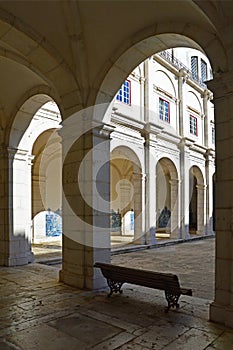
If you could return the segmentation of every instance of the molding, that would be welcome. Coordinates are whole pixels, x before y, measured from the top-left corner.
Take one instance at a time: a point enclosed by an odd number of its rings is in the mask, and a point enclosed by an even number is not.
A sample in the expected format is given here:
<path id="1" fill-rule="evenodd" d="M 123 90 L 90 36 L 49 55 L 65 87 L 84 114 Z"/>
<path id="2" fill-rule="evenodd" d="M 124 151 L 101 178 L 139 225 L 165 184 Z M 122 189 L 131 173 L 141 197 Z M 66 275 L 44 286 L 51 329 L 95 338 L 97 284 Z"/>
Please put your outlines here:
<path id="1" fill-rule="evenodd" d="M 199 116 L 203 115 L 202 114 L 201 112 L 192 107 L 188 105 L 187 106 L 188 113 L 190 111 L 198 115 Z"/>
<path id="2" fill-rule="evenodd" d="M 169 93 L 165 90 L 158 86 L 154 84 L 153 85 L 153 91 L 156 93 L 157 92 L 161 93 L 167 97 L 171 100 L 177 102 L 177 98 Z"/>
<path id="3" fill-rule="evenodd" d="M 143 130 L 145 123 L 145 122 L 140 121 L 125 114 L 119 112 L 117 108 L 115 108 L 114 111 L 115 112 L 111 114 L 111 121 L 117 124 L 128 127 L 128 128 L 132 128 L 133 130 L 141 132 L 141 130 Z"/>

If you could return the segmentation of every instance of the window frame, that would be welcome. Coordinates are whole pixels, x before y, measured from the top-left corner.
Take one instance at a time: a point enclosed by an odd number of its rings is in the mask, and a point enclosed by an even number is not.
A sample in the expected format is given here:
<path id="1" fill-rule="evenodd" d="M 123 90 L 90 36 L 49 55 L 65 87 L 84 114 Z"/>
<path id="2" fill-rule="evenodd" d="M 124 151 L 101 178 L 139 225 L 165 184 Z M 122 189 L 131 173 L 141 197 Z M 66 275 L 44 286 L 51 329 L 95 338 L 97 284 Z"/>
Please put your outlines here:
<path id="1" fill-rule="evenodd" d="M 116 95 L 116 101 L 119 102 L 124 103 L 126 105 L 131 106 L 131 81 L 128 79 L 126 79 L 121 86 Z M 125 102 L 125 83 L 127 82 L 129 84 L 128 87 L 129 90 L 128 95 L 128 102 Z M 122 96 L 121 97 L 121 98 L 118 97 Z"/>
<path id="2" fill-rule="evenodd" d="M 159 97 L 159 120 L 163 121 L 169 124 L 170 124 L 170 102 L 161 97 Z M 168 105 L 168 120 L 167 120 L 164 118 L 165 114 L 164 112 L 163 114 L 163 118 L 160 118 L 160 100 L 161 102 L 162 100 L 164 107 L 166 102 Z"/>
<path id="3" fill-rule="evenodd" d="M 211 140 L 213 145 L 215 145 L 215 127 L 213 124 L 211 127 Z"/>
<path id="4" fill-rule="evenodd" d="M 198 118 L 195 116 L 191 114 L 189 116 L 189 132 L 190 134 L 195 136 L 198 137 Z M 196 128 L 196 133 L 195 133 L 191 131 L 191 127 L 192 123 L 190 122 L 193 120 L 195 120 Z"/>
<path id="5" fill-rule="evenodd" d="M 199 74 L 199 67 L 198 56 L 194 55 L 195 56 L 191 56 L 191 60 L 190 64 L 192 77 L 194 80 L 198 80 Z M 196 69 L 195 73 L 192 68 L 192 61 L 195 60 L 196 65 L 195 69 L 196 67 Z"/>
<path id="6" fill-rule="evenodd" d="M 208 75 L 207 62 L 203 59 L 201 58 L 200 64 L 201 82 L 204 83 L 208 80 Z M 205 67 L 205 78 L 203 78 L 203 67 Z"/>

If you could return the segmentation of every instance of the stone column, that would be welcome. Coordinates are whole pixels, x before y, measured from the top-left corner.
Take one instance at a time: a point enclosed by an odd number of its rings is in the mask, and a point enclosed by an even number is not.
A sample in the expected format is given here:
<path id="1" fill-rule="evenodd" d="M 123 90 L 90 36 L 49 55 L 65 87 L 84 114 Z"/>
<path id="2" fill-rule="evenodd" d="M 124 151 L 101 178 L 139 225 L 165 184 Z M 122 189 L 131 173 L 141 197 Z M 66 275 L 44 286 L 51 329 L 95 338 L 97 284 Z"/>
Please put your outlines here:
<path id="1" fill-rule="evenodd" d="M 212 183 L 211 170 L 210 172 L 211 163 L 213 163 L 213 150 L 211 150 L 211 135 L 210 122 L 210 118 L 208 110 L 208 103 L 213 97 L 213 93 L 207 89 L 204 92 L 203 99 L 204 121 L 204 146 L 208 148 L 207 149 L 205 156 L 206 161 L 205 162 L 205 166 L 206 188 L 206 199 L 205 208 L 206 212 L 205 223 L 205 228 L 204 230 L 206 235 L 214 233 L 213 232 L 212 211 L 212 197 L 213 199 Z"/>
<path id="2" fill-rule="evenodd" d="M 228 72 L 208 83 L 208 87 L 214 92 L 215 118 L 216 128 L 216 184 L 215 207 L 216 250 L 215 272 L 215 296 L 214 301 L 210 307 L 210 320 L 233 327 L 233 188 L 232 184 L 233 180 L 233 72 Z"/>
<path id="3" fill-rule="evenodd" d="M 190 201 L 189 194 L 189 158 L 188 160 L 189 154 L 189 148 L 190 144 L 184 139 L 182 139 L 180 145 L 180 213 L 179 218 L 180 216 L 180 238 L 185 238 L 185 239 L 190 237 L 189 232 L 189 205 Z"/>
<path id="4" fill-rule="evenodd" d="M 125 218 L 125 214 L 130 211 L 132 207 L 132 203 L 130 199 L 132 192 L 133 183 L 131 181 L 131 175 L 126 176 L 125 174 L 124 177 L 120 182 L 119 185 L 120 192 L 119 190 L 120 202 L 120 211 L 122 219 L 121 231 L 121 235 L 126 235 L 130 234 L 130 228 L 126 222 Z"/>
<path id="5" fill-rule="evenodd" d="M 143 216 L 142 209 L 142 174 L 140 173 L 134 173 L 133 175 L 134 195 L 134 243 L 139 243 L 139 244 L 143 243 L 142 240 L 143 236 L 142 219 L 142 214 Z"/>
<path id="6" fill-rule="evenodd" d="M 178 215 L 179 207 L 179 201 L 178 190 L 179 180 L 177 179 L 173 179 L 168 182 L 170 182 L 171 190 L 171 229 L 170 238 L 174 239 L 178 239 L 179 237 L 179 219 Z"/>
<path id="7" fill-rule="evenodd" d="M 10 234 L 12 218 L 12 203 L 10 200 L 10 193 L 9 188 L 10 190 L 9 181 L 10 177 L 12 183 L 12 170 L 10 176 L 9 171 L 9 163 L 8 152 L 7 147 L 3 144 L 1 144 L 0 161 L 0 266 L 10 266 L 10 248 L 11 236 Z"/>
<path id="8" fill-rule="evenodd" d="M 0 170 L 1 176 L 0 187 L 1 217 L 0 246 L 0 265 L 9 266 L 23 265 L 33 261 L 33 254 L 31 251 L 31 210 L 30 193 L 29 171 L 28 166 L 30 166 L 30 159 L 28 159 L 27 152 L 20 151 L 15 149 L 8 149 L 4 146 L 0 155 Z"/>
<path id="9" fill-rule="evenodd" d="M 195 186 L 197 187 L 197 232 L 195 232 L 199 235 L 203 235 L 204 234 L 205 216 L 205 210 L 204 206 L 205 200 L 205 189 L 206 189 L 205 185 L 199 185 Z"/>
<path id="10" fill-rule="evenodd" d="M 214 155 L 213 150 L 209 149 L 206 152 L 205 157 L 206 161 L 205 162 L 205 166 L 206 186 L 206 215 L 205 234 L 208 235 L 213 234 L 213 177 L 214 159 Z"/>
<path id="11" fill-rule="evenodd" d="M 211 146 L 211 140 L 210 123 L 210 119 L 208 111 L 208 101 L 212 99 L 213 98 L 212 94 L 213 96 L 212 92 L 207 89 L 204 92 L 203 100 L 204 120 L 204 146 L 208 148 L 212 147 Z"/>
<path id="12" fill-rule="evenodd" d="M 80 118 L 81 122 L 78 126 L 76 120 L 64 124 L 60 133 L 62 138 L 63 158 L 63 258 L 62 270 L 60 272 L 60 280 L 65 283 L 83 289 L 95 289 L 104 287 L 107 283 L 99 270 L 94 268 L 94 263 L 98 261 L 109 263 L 111 258 L 110 253 L 110 134 L 112 129 L 106 125 L 96 126 L 88 125 Z"/>
<path id="13" fill-rule="evenodd" d="M 184 69 L 180 69 L 178 77 L 178 88 L 179 110 L 179 134 L 182 138 L 180 145 L 180 194 L 179 192 L 180 198 L 180 223 L 179 238 L 189 238 L 189 177 L 188 156 L 188 146 L 187 141 L 184 137 L 185 112 L 184 110 L 185 106 L 183 90 L 184 89 L 184 85 L 188 77 L 188 72 Z"/>
<path id="14" fill-rule="evenodd" d="M 178 91 L 179 109 L 179 134 L 182 138 L 184 135 L 184 118 L 185 114 L 184 111 L 185 105 L 184 100 L 183 87 L 188 77 L 188 74 L 186 70 L 182 68 L 183 69 L 180 69 L 178 76 Z"/>
<path id="15" fill-rule="evenodd" d="M 156 176 L 155 172 L 156 168 L 156 164 L 155 159 L 153 155 L 153 149 L 156 143 L 155 136 L 150 131 L 149 133 L 150 128 L 149 126 L 149 130 L 145 131 L 144 135 L 145 141 L 144 146 L 145 168 L 145 238 L 144 240 L 146 244 L 156 244 L 156 235 L 155 231 L 156 223 Z"/>

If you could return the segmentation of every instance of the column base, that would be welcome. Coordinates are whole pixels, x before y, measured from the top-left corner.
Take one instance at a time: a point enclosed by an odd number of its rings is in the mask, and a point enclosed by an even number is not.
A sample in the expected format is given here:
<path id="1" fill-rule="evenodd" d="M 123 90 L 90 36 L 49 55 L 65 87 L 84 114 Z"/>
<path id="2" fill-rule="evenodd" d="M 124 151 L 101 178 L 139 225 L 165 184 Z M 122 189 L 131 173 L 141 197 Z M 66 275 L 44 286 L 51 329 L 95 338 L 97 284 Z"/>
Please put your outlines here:
<path id="1" fill-rule="evenodd" d="M 85 282 L 83 277 L 79 277 L 77 274 L 69 272 L 64 270 L 60 270 L 59 273 L 59 281 L 70 286 L 81 289 L 84 289 L 85 285 Z"/>
<path id="2" fill-rule="evenodd" d="M 214 302 L 210 305 L 210 321 L 222 324 L 228 327 L 233 328 L 233 306 L 227 305 L 221 305 Z"/>
<path id="3" fill-rule="evenodd" d="M 176 240 L 180 238 L 180 230 L 177 228 L 173 230 L 170 232 L 170 239 L 172 240 Z"/>
<path id="4" fill-rule="evenodd" d="M 94 277 L 84 276 L 78 276 L 77 274 L 64 270 L 60 270 L 59 273 L 59 281 L 70 286 L 80 289 L 89 290 L 93 290 L 104 289 L 107 287 L 107 283 L 100 270 L 101 269 L 96 269 L 96 274 Z"/>
<path id="5" fill-rule="evenodd" d="M 29 255 L 28 253 L 26 256 L 6 257 L 1 257 L 0 260 L 0 266 L 5 266 L 9 267 L 20 266 L 26 265 L 33 262 L 34 260 L 34 255 L 31 251 Z"/>
<path id="6" fill-rule="evenodd" d="M 146 243 L 150 245 L 156 244 L 157 242 L 156 238 L 156 234 L 155 227 L 151 227 L 149 231 L 146 235 Z"/>
<path id="7" fill-rule="evenodd" d="M 185 225 L 181 230 L 182 234 L 182 238 L 187 239 L 191 238 L 190 237 L 189 229 L 189 225 Z"/>
<path id="8" fill-rule="evenodd" d="M 0 266 L 7 266 L 9 267 L 26 265 L 33 262 L 34 260 L 34 255 L 32 251 L 31 250 L 31 246 L 28 242 L 24 237 L 18 236 L 20 237 L 14 237 L 12 240 L 8 241 L 1 241 L 0 244 Z"/>

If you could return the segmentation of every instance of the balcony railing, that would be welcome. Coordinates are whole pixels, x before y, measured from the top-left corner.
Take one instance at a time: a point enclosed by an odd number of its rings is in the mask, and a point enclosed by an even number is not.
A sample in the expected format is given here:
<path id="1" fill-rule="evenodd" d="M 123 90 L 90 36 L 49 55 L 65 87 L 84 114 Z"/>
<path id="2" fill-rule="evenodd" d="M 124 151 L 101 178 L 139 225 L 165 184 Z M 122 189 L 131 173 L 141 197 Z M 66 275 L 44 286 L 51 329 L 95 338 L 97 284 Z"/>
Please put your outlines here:
<path id="1" fill-rule="evenodd" d="M 206 88 L 207 87 L 205 83 L 200 79 L 196 76 L 193 75 L 191 70 L 179 60 L 175 57 L 168 51 L 163 51 L 159 53 L 158 54 L 158 55 L 165 59 L 168 62 L 172 65 L 179 70 L 182 69 L 186 70 L 192 80 L 200 85 L 204 88 Z"/>

